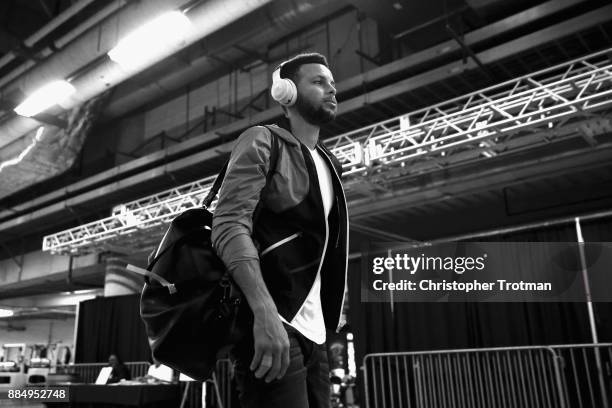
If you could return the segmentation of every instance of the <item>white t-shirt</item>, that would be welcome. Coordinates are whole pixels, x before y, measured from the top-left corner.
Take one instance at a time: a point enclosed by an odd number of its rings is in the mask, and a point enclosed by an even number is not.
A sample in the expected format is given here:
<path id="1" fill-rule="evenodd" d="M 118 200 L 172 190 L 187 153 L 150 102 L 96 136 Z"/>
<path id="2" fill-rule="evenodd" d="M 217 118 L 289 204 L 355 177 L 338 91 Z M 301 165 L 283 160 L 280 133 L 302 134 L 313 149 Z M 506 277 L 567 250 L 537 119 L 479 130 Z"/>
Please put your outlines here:
<path id="1" fill-rule="evenodd" d="M 323 344 L 326 339 L 326 332 L 322 309 L 320 296 L 321 282 L 320 267 L 312 287 L 304 303 L 290 323 L 281 317 L 282 321 L 289 324 L 310 340 L 317 344 Z M 308 149 L 314 161 L 318 178 L 323 205 L 326 218 L 325 217 L 327 235 L 329 234 L 328 217 L 333 205 L 334 195 L 330 170 L 326 163 L 319 153 L 316 149 L 312 150 Z M 324 248 L 324 256 L 327 248 Z"/>

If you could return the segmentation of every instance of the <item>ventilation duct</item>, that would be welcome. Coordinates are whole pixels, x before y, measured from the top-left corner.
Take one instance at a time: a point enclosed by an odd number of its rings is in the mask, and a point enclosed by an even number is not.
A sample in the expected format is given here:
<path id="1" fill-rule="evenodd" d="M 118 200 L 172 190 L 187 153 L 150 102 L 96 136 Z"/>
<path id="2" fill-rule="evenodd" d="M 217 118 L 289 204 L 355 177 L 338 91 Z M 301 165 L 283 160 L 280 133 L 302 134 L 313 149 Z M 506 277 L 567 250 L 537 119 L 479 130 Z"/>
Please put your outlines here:
<path id="1" fill-rule="evenodd" d="M 77 94 L 64 104 L 63 109 L 70 109 L 90 99 L 136 74 L 138 72 L 124 70 L 105 55 L 125 35 L 139 26 L 164 12 L 179 8 L 185 0 L 148 0 L 141 2 L 134 2 L 65 48 L 9 85 L 4 92 L 8 93 L 18 87 L 24 94 L 28 94 L 50 80 L 66 78 L 86 66 L 95 65 L 90 69 L 71 81 L 77 89 Z M 170 55 L 266 4 L 271 0 L 210 0 L 195 6 L 186 13 L 194 26 L 182 44 L 162 55 L 155 61 L 151 61 L 151 65 L 162 60 Z M 39 127 L 39 121 L 22 117 L 15 117 L 0 126 L 0 148 Z"/>
<path id="2" fill-rule="evenodd" d="M 127 113 L 149 102 L 160 98 L 198 79 L 213 76 L 220 64 L 207 56 L 212 55 L 230 64 L 237 64 L 239 59 L 247 57 L 248 51 L 253 54 L 252 59 L 258 58 L 255 50 L 266 49 L 269 44 L 347 7 L 348 3 L 343 0 L 285 0 L 272 2 L 268 6 L 261 8 L 205 38 L 202 45 L 206 48 L 206 54 L 186 62 L 182 59 L 163 77 L 154 81 L 134 81 L 127 83 L 116 89 L 103 113 L 104 119 L 114 118 Z M 239 48 L 234 46 L 239 44 Z"/>
<path id="3" fill-rule="evenodd" d="M 39 86 L 44 82 L 40 77 L 66 77 L 80 65 L 104 58 L 105 62 L 92 72 L 87 73 L 75 80 L 80 99 L 73 101 L 72 106 L 88 98 L 81 95 L 96 95 L 122 80 L 114 70 L 119 69 L 105 55 L 121 36 L 161 11 L 178 7 L 178 2 L 164 2 L 164 9 L 154 0 L 136 9 L 131 5 L 124 8 L 122 12 L 103 22 L 94 32 L 100 34 L 100 41 L 89 32 L 64 48 L 16 82 L 5 88 L 10 91 L 21 87 L 26 92 Z M 223 27 L 217 21 L 215 32 L 206 36 L 204 44 L 208 55 L 215 53 L 230 63 L 245 57 L 244 50 L 259 50 L 280 38 L 341 10 L 348 5 L 344 0 L 329 0 L 287 1 L 274 1 L 238 19 L 239 12 L 230 7 L 226 9 L 226 16 L 221 20 L 229 22 Z M 80 131 L 78 138 L 68 129 L 57 129 L 47 127 L 45 140 L 30 151 L 20 164 L 5 169 L 0 186 L 0 198 L 70 169 L 81 149 L 85 133 Z M 104 104 L 96 103 L 94 107 L 104 106 L 103 116 L 107 118 L 116 117 L 181 87 L 194 80 L 214 73 L 218 66 L 205 56 L 201 56 L 173 70 L 166 76 L 156 81 L 149 81 L 128 83 L 113 92 L 110 102 L 105 98 Z M 0 126 L 0 162 L 17 157 L 34 139 L 33 131 L 41 125 L 37 120 L 23 117 L 16 117 Z M 203 26 L 208 15 L 221 9 L 219 2 L 209 2 L 208 8 L 198 7 L 186 13 L 195 24 Z M 75 112 L 87 113 L 88 125 L 96 118 L 90 115 L 92 109 L 83 106 L 69 114 L 69 123 L 73 123 Z M 111 36 L 108 30 L 119 25 L 121 35 L 117 34 L 115 27 Z M 252 10 L 264 2 L 256 2 L 247 10 Z M 109 78 L 108 85 L 99 78 Z M 234 44 L 240 44 L 241 52 Z"/>

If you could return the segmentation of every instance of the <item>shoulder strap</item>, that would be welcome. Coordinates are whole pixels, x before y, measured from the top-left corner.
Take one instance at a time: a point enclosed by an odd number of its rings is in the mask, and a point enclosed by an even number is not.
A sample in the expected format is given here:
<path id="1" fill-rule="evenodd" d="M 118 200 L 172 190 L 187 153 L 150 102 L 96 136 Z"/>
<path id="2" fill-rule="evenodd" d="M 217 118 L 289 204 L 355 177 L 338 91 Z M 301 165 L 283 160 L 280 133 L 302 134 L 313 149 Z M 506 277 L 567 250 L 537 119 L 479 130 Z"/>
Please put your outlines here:
<path id="1" fill-rule="evenodd" d="M 155 280 L 159 282 L 163 286 L 167 288 L 170 294 L 173 294 L 177 292 L 176 285 L 168 281 L 163 277 L 150 271 L 147 269 L 141 268 L 135 265 L 127 264 L 126 270 L 145 276 L 147 278 Z M 150 270 L 156 262 L 159 257 L 156 257 L 150 264 L 148 267 Z"/>
<path id="2" fill-rule="evenodd" d="M 207 209 L 215 198 L 221 186 L 225 176 L 229 162 L 229 158 L 222 168 L 215 180 L 208 194 L 204 200 L 202 206 Z M 278 137 L 274 131 L 268 126 L 264 126 L 269 130 L 271 134 L 271 139 L 272 145 L 270 159 L 270 165 L 266 177 L 266 184 L 268 183 L 273 173 L 273 170 L 276 168 L 278 159 L 279 147 Z"/>

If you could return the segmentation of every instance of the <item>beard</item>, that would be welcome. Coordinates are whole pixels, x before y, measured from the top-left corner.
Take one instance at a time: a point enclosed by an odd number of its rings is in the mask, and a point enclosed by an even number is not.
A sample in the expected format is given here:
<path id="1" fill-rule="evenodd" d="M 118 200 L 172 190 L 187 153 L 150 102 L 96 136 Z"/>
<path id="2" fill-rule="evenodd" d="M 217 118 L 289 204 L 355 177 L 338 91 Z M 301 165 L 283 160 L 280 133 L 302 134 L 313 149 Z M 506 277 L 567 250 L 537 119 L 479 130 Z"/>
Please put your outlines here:
<path id="1" fill-rule="evenodd" d="M 296 109 L 305 120 L 309 123 L 313 125 L 320 126 L 328 123 L 334 120 L 336 116 L 335 110 L 325 110 L 323 104 L 316 106 L 314 104 L 302 97 L 298 97 L 296 103 Z"/>

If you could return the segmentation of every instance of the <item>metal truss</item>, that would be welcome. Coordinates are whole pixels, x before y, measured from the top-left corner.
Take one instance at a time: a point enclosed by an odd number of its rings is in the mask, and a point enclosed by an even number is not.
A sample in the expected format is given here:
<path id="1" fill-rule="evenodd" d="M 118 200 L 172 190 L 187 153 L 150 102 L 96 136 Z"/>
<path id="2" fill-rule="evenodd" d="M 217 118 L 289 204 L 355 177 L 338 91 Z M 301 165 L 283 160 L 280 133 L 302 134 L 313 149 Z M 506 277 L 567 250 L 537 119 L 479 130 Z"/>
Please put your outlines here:
<path id="1" fill-rule="evenodd" d="M 395 167 L 405 167 L 407 163 L 428 159 L 438 165 L 450 164 L 466 150 L 474 151 L 484 158 L 496 156 L 508 141 L 562 124 L 573 117 L 580 116 L 612 103 L 612 64 L 610 57 L 611 48 L 598 53 L 525 76 L 448 101 L 397 117 L 326 140 L 327 144 L 340 160 L 344 169 L 344 175 L 350 178 L 356 175 L 364 176 L 388 172 Z"/>
<path id="2" fill-rule="evenodd" d="M 158 216 L 164 211 L 171 211 L 176 205 L 183 206 L 190 208 L 194 205 L 199 205 L 209 192 L 216 175 L 205 178 L 136 200 L 115 206 L 112 210 L 112 216 L 119 216 L 129 214 L 129 216 L 145 219 Z"/>
<path id="3" fill-rule="evenodd" d="M 612 62 L 609 57 L 612 49 L 603 51 L 407 114 L 328 139 L 324 142 L 340 160 L 344 169 L 343 177 L 348 191 L 369 192 L 385 190 L 378 182 L 383 178 L 387 181 L 403 177 L 411 172 L 421 172 L 477 159 L 483 160 L 518 149 L 523 149 L 566 136 L 568 132 L 554 131 L 568 126 L 571 120 L 594 117 L 594 112 L 612 103 Z M 122 237 L 128 237 L 126 244 L 138 233 L 151 233 L 152 229 L 168 222 L 185 209 L 199 206 L 211 187 L 214 176 L 114 207 L 110 217 L 44 237 L 43 250 L 58 253 L 82 253 L 96 249 L 108 248 L 107 244 L 122 243 Z M 582 126 L 581 134 L 589 144 L 596 143 L 591 130 Z"/>
<path id="4" fill-rule="evenodd" d="M 216 176 L 212 176 L 188 184 L 171 189 L 114 207 L 111 216 L 103 219 L 94 221 L 86 224 L 44 237 L 43 242 L 43 251 L 50 251 L 54 253 L 84 253 L 95 247 L 105 247 L 100 243 L 122 236 L 127 236 L 130 242 L 138 232 L 161 226 L 167 223 L 184 210 L 201 206 L 212 185 Z M 211 205 L 212 210 L 216 204 L 216 199 Z"/>

